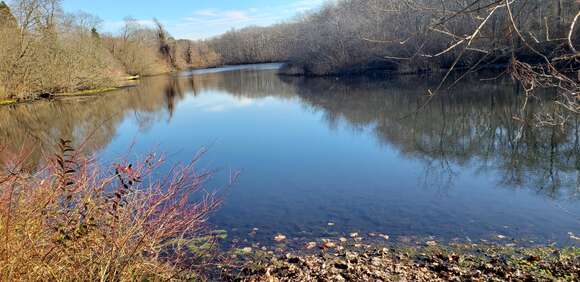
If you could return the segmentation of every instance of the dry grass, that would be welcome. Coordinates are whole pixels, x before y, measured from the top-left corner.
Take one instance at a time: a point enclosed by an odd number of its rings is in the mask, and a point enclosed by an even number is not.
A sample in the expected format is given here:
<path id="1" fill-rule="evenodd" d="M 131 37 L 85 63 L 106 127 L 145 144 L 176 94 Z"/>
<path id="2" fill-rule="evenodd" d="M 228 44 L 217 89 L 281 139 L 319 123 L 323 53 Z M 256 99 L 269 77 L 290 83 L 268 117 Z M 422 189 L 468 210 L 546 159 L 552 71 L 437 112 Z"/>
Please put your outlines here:
<path id="1" fill-rule="evenodd" d="M 26 172 L 26 152 L 21 152 L 3 160 L 0 170 L 0 268 L 0 280 L 5 281 L 140 281 L 183 280 L 195 278 L 196 274 L 212 257 L 213 237 L 209 236 L 206 227 L 206 220 L 209 213 L 217 208 L 220 202 L 213 193 L 205 192 L 202 187 L 209 174 L 196 172 L 193 161 L 189 164 L 174 168 L 166 175 L 153 174 L 164 161 L 154 155 L 149 155 L 142 161 L 132 164 L 126 162 L 112 167 L 103 167 L 73 150 L 67 141 L 60 141 L 58 153 L 47 159 L 46 164 L 34 173 Z"/>

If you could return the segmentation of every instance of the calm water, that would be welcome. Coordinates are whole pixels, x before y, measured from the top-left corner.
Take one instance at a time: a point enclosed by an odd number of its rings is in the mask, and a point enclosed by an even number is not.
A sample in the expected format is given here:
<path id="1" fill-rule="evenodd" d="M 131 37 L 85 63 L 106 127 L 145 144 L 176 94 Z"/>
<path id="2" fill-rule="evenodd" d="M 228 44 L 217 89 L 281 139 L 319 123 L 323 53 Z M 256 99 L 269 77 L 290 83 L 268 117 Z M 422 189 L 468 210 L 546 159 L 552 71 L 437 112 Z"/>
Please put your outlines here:
<path id="1" fill-rule="evenodd" d="M 338 236 L 356 231 L 361 233 L 378 232 L 390 235 L 395 241 L 407 238 L 432 236 L 439 240 L 470 240 L 490 239 L 499 235 L 545 243 L 554 241 L 565 245 L 578 244 L 567 233 L 580 234 L 580 154 L 579 121 L 574 119 L 565 130 L 528 126 L 512 118 L 521 111 L 517 88 L 508 81 L 462 82 L 450 93 L 435 99 L 417 114 L 408 115 L 424 103 L 426 89 L 434 87 L 439 80 L 422 77 L 407 77 L 395 80 L 314 78 L 310 79 L 277 77 L 274 64 L 182 73 L 175 77 L 163 76 L 144 79 L 138 87 L 111 93 L 105 96 L 0 108 L 0 139 L 14 148 L 28 142 L 47 147 L 59 136 L 80 142 L 90 133 L 90 148 L 104 160 L 113 160 L 133 146 L 132 154 L 158 149 L 167 153 L 169 161 L 186 161 L 203 146 L 210 147 L 201 166 L 219 170 L 210 185 L 225 184 L 232 169 L 242 171 L 238 184 L 227 190 L 226 204 L 211 220 L 218 228 L 228 230 L 229 238 L 270 243 L 277 232 L 302 240 L 326 236 Z M 543 109 L 541 103 L 533 103 L 524 116 L 530 118 Z M 248 235 L 253 228 L 260 228 L 256 235 Z"/>

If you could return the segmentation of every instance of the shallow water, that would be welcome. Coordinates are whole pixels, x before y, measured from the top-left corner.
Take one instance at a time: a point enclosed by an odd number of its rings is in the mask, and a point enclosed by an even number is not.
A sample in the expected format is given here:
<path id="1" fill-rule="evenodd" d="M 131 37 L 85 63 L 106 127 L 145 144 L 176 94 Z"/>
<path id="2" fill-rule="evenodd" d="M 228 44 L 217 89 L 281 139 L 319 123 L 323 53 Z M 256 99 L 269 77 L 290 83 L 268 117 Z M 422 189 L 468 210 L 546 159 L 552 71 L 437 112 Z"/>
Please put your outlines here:
<path id="1" fill-rule="evenodd" d="M 224 185 L 232 171 L 242 170 L 238 183 L 225 191 L 225 206 L 211 219 L 216 228 L 228 230 L 229 238 L 269 244 L 276 233 L 303 240 L 324 237 L 342 236 L 351 232 L 388 234 L 394 240 L 432 237 L 437 240 L 491 240 L 500 235 L 525 241 L 570 245 L 579 243 L 568 234 L 580 235 L 580 154 L 579 121 L 573 119 L 565 130 L 528 126 L 514 119 L 520 112 L 521 102 L 517 87 L 508 81 L 489 81 L 467 80 L 458 84 L 453 90 L 424 105 L 426 89 L 437 87 L 438 79 L 426 77 L 405 77 L 396 79 L 356 78 L 291 78 L 276 76 L 276 64 L 183 72 L 178 75 L 144 78 L 138 87 L 114 92 L 103 96 L 0 108 L 0 135 L 2 142 L 13 148 L 29 143 L 47 147 L 58 138 L 71 139 L 78 143 L 87 138 L 89 149 L 97 153 L 102 161 L 112 160 L 132 149 L 130 155 L 160 149 L 171 162 L 186 161 L 204 145 L 209 148 L 200 166 L 218 170 L 210 186 Z M 523 116 L 529 118 L 548 107 L 535 101 Z"/>

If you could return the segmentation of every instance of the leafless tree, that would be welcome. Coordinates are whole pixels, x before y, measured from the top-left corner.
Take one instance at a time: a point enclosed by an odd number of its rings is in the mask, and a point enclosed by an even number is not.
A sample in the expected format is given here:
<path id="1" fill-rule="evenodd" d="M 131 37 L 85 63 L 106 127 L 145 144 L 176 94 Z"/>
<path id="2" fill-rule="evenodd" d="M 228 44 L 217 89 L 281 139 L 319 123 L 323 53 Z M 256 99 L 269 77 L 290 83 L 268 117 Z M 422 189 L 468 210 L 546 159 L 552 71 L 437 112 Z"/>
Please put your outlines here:
<path id="1" fill-rule="evenodd" d="M 580 109 L 578 84 L 580 63 L 578 22 L 580 2 L 573 0 L 546 1 L 538 0 L 460 0 L 452 1 L 430 0 L 342 0 L 327 4 L 317 11 L 304 15 L 286 23 L 264 28 L 252 28 L 231 31 L 210 41 L 210 46 L 221 55 L 224 64 L 251 63 L 269 61 L 288 61 L 283 73 L 316 75 L 347 74 L 378 70 L 385 70 L 399 74 L 443 71 L 444 77 L 440 85 L 428 93 L 434 95 L 443 89 L 455 84 L 457 79 L 484 68 L 501 68 L 503 72 L 522 84 L 527 96 L 532 100 L 536 89 L 556 88 L 559 94 L 557 102 L 563 112 L 578 113 Z M 560 124 L 568 118 L 562 113 L 538 117 L 539 124 Z"/>

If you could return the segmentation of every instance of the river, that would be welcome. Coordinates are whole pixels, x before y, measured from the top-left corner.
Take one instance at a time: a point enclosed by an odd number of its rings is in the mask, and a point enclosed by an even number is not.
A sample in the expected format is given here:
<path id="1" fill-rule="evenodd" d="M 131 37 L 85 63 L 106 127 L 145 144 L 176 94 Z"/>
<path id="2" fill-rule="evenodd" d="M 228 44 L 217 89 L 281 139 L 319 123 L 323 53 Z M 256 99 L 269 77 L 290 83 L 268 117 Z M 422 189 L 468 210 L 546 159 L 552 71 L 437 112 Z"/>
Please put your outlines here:
<path id="1" fill-rule="evenodd" d="M 156 151 L 165 152 L 170 163 L 187 161 L 203 147 L 208 148 L 198 166 L 216 171 L 209 187 L 225 187 L 233 170 L 242 172 L 236 184 L 223 190 L 225 205 L 210 219 L 213 227 L 228 231 L 228 242 L 273 244 L 273 237 L 280 232 L 296 243 L 323 237 L 347 236 L 351 232 L 388 234 L 391 242 L 410 242 L 426 238 L 441 241 L 494 241 L 570 245 L 579 244 L 570 234 L 580 236 L 580 154 L 579 120 L 571 120 L 566 128 L 547 128 L 514 119 L 521 111 L 522 98 L 517 86 L 508 80 L 466 80 L 425 104 L 427 89 L 436 87 L 439 80 L 432 77 L 409 76 L 393 79 L 363 78 L 314 78 L 280 77 L 276 74 L 277 65 L 255 65 L 183 72 L 178 74 L 143 78 L 138 86 L 98 96 L 28 104 L 0 108 L 0 137 L 3 144 L 13 149 L 29 145 L 50 149 L 58 138 L 73 140 L 77 144 L 88 138 L 87 148 L 103 162 L 112 162 L 120 156 Z M 539 99 L 527 107 L 523 117 L 531 119 L 536 113 L 551 110 Z M 38 149 L 32 156 L 33 161 L 40 159 L 41 153 Z"/>

